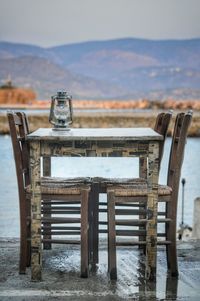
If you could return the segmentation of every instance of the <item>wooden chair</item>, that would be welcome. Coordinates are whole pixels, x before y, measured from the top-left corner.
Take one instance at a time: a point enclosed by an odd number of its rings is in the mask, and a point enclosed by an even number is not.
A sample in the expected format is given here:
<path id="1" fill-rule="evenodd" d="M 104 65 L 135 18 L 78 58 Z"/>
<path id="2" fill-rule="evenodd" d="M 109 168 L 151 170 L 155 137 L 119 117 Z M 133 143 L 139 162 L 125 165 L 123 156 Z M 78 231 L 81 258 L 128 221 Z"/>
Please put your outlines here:
<path id="1" fill-rule="evenodd" d="M 139 228 L 142 224 L 145 228 L 148 217 L 148 213 L 146 209 L 147 196 L 148 192 L 147 185 L 144 181 L 137 180 L 135 183 L 129 184 L 112 184 L 107 188 L 108 206 L 108 268 L 111 279 L 117 279 L 116 252 L 116 246 L 142 245 L 146 245 L 146 230 Z M 159 212 L 157 222 L 165 225 L 165 229 L 163 233 L 158 233 L 156 238 L 158 245 L 165 245 L 167 253 L 167 264 L 172 276 L 178 276 L 178 270 L 176 248 L 176 230 L 177 208 L 179 186 L 181 170 L 184 155 L 184 151 L 188 129 L 192 119 L 192 113 L 190 110 L 187 114 L 179 113 L 176 118 L 172 140 L 169 162 L 168 171 L 167 185 L 159 185 L 158 190 L 158 202 L 164 204 L 165 209 Z M 118 236 L 132 237 L 127 241 L 119 241 L 115 238 Z M 127 215 L 131 215 L 131 219 L 127 219 Z M 143 216 L 142 220 L 140 217 L 141 213 Z M 142 236 L 143 240 L 138 239 Z M 126 209 L 120 209 L 125 207 L 126 205 Z M 120 215 L 120 219 L 116 217 Z M 120 228 L 121 226 L 127 229 Z"/>
<path id="2" fill-rule="evenodd" d="M 164 151 L 164 147 L 167 135 L 170 122 L 172 117 L 173 112 L 174 111 L 170 110 L 167 112 L 162 112 L 158 114 L 155 122 L 154 129 L 156 132 L 163 136 L 163 139 L 159 146 L 159 166 L 158 166 L 160 171 L 160 167 Z M 142 157 L 139 158 L 140 162 L 139 163 L 142 168 L 140 168 L 140 175 L 139 173 L 140 178 L 145 178 L 146 176 L 146 167 L 147 165 L 146 158 L 140 158 Z M 144 250 L 144 254 L 146 250 L 145 246 L 141 246 L 141 244 L 139 247 Z M 139 228 L 140 230 L 144 229 L 144 226 L 140 225 Z M 139 240 L 143 240 L 143 238 L 144 237 L 140 236 Z M 140 217 L 141 219 L 145 217 L 141 214 Z"/>
<path id="3" fill-rule="evenodd" d="M 94 244 L 93 248 L 94 252 L 94 262 L 97 263 L 98 261 L 98 249 L 99 233 L 103 234 L 108 232 L 107 228 L 99 229 L 99 225 L 107 226 L 107 222 L 99 220 L 99 213 L 107 213 L 107 202 L 99 202 L 99 193 L 107 193 L 107 186 L 114 184 L 119 184 L 121 183 L 126 184 L 131 183 L 134 179 L 128 179 L 130 178 L 123 179 L 113 178 L 109 179 L 109 178 L 96 177 L 92 179 L 93 183 L 93 193 L 96 191 L 96 195 L 92 198 L 96 200 L 96 205 L 94 209 L 95 214 L 93 214 L 96 218 L 93 222 L 93 238 L 92 240 Z M 162 112 L 157 115 L 154 127 L 155 131 L 163 136 L 162 144 L 160 142 L 159 155 L 159 166 L 160 168 L 160 163 L 162 159 L 164 148 L 164 144 L 166 139 L 169 126 L 172 116 L 173 111 L 169 110 L 168 112 Z M 146 178 L 146 159 L 140 157 L 140 164 L 142 167 L 140 174 L 140 178 Z M 141 228 L 143 227 L 141 224 Z M 142 219 L 142 214 L 141 217 Z M 94 203 L 95 206 L 95 202 Z"/>
<path id="4" fill-rule="evenodd" d="M 64 179 L 47 177 L 43 177 L 41 181 L 42 203 L 41 201 L 42 225 L 42 232 L 41 234 L 43 243 L 81 244 L 81 277 L 88 277 L 88 225 L 90 181 L 88 178 L 76 178 Z M 29 165 L 29 146 L 25 137 L 29 132 L 28 121 L 25 114 L 21 112 L 13 113 L 8 111 L 7 115 L 9 124 L 15 162 L 18 186 L 20 217 L 20 249 L 19 272 L 21 274 L 25 273 L 26 267 L 30 265 L 31 245 L 31 220 L 30 203 L 31 195 Z M 68 236 L 80 235 L 80 240 L 65 239 Z"/>

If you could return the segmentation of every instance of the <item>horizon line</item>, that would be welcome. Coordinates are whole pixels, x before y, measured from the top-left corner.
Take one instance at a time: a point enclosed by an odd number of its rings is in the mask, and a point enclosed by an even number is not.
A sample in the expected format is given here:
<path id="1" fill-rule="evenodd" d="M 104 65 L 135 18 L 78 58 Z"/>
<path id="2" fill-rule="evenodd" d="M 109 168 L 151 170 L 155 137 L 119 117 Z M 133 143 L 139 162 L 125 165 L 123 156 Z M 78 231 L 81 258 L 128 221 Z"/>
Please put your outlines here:
<path id="1" fill-rule="evenodd" d="M 34 46 L 39 47 L 45 49 L 52 48 L 56 47 L 69 46 L 80 44 L 99 43 L 112 41 L 127 40 L 136 40 L 154 42 L 179 42 L 196 40 L 200 40 L 200 35 L 199 37 L 183 38 L 170 38 L 164 39 L 166 38 L 160 39 L 141 38 L 137 37 L 130 37 L 126 36 L 128 37 L 124 37 L 105 39 L 100 39 L 88 40 L 73 42 L 60 44 L 56 44 L 51 46 L 42 46 L 38 44 L 29 43 L 25 42 L 21 42 L 6 40 L 0 40 L 0 43 L 15 44 L 25 45 L 30 46 Z"/>

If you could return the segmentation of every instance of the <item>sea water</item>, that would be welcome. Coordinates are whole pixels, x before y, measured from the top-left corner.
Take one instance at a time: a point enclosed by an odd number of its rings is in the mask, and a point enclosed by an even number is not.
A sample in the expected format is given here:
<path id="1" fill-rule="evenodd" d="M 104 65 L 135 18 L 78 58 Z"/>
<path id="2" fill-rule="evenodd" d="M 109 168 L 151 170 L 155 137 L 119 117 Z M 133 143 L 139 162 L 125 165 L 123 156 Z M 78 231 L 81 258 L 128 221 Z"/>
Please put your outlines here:
<path id="1" fill-rule="evenodd" d="M 0 135 L 0 237 L 19 237 L 19 208 L 17 183 L 10 135 Z M 74 176 L 87 176 L 120 177 L 124 178 L 138 176 L 138 158 L 53 158 L 52 163 L 52 175 L 64 177 L 67 176 L 73 177 Z M 200 138 L 188 138 L 185 151 L 185 155 L 182 170 L 181 179 L 185 178 L 186 182 L 185 186 L 184 201 L 184 222 L 192 227 L 193 221 L 193 205 L 195 197 L 200 197 Z M 171 142 L 171 138 L 167 138 L 165 145 L 165 150 L 162 162 L 159 180 L 160 183 L 165 184 L 167 176 L 168 161 Z M 181 223 L 182 213 L 182 185 L 180 184 L 178 208 L 178 218 L 177 223 Z M 105 195 L 100 196 L 105 199 Z"/>

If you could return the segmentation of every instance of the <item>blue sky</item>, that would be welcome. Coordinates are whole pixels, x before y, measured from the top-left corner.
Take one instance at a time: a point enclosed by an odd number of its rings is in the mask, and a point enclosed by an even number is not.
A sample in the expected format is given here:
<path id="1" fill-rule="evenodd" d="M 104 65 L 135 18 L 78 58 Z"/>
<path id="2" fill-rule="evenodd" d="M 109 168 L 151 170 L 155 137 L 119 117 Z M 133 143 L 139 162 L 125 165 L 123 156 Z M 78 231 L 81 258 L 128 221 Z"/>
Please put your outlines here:
<path id="1" fill-rule="evenodd" d="M 93 40 L 101 40 L 125 37 L 130 37 L 154 39 L 184 39 L 200 37 L 200 0 L 56 0 L 0 0 L 0 40 L 13 42 L 28 43 L 46 47 L 51 46 Z"/>

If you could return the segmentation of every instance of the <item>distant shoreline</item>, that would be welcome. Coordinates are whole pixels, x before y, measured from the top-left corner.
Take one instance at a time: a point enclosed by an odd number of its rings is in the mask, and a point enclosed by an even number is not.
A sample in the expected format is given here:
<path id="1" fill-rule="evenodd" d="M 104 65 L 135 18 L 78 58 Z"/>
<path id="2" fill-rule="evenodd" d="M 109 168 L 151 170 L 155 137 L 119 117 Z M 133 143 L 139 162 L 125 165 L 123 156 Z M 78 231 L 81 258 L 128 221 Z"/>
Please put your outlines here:
<path id="1" fill-rule="evenodd" d="M 137 109 L 141 110 L 145 109 L 152 110 L 167 110 L 171 109 L 176 110 L 184 110 L 191 109 L 200 112 L 200 99 L 182 99 L 176 100 L 172 99 L 160 100 L 138 99 L 121 100 L 117 99 L 112 99 L 90 100 L 84 99 L 80 100 L 74 99 L 72 101 L 74 109 L 97 109 L 95 110 L 102 109 L 108 110 L 111 109 L 119 110 L 130 109 Z M 34 100 L 28 103 L 17 103 L 13 102 L 7 103 L 0 103 L 0 109 L 22 109 L 26 110 L 43 109 L 50 109 L 51 104 L 50 100 Z"/>
<path id="2" fill-rule="evenodd" d="M 74 112 L 73 122 L 72 127 L 77 128 L 95 128 L 118 127 L 154 127 L 155 120 L 157 115 L 160 110 L 153 110 L 143 111 L 141 110 L 138 112 L 131 110 L 127 112 L 122 110 L 113 112 L 106 109 L 104 112 L 99 112 L 96 109 L 95 112 L 87 112 L 83 110 L 79 110 Z M 28 117 L 30 125 L 30 130 L 33 131 L 39 128 L 52 127 L 48 120 L 49 114 L 40 112 L 42 113 L 29 113 Z M 192 123 L 189 130 L 189 137 L 200 137 L 200 111 L 194 111 Z M 9 130 L 7 118 L 6 111 L 0 113 L 0 134 L 9 134 Z M 179 111 L 174 111 L 173 116 L 173 122 L 171 122 L 169 130 L 169 134 L 171 134 L 176 114 Z M 21 110 L 18 108 L 16 109 L 12 107 L 12 109 L 17 110 Z"/>

